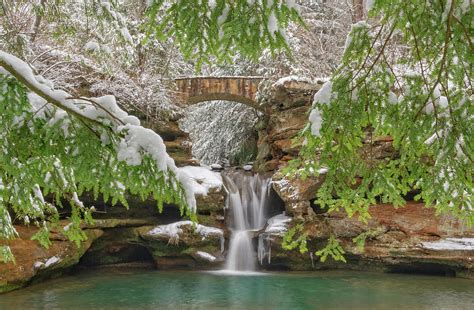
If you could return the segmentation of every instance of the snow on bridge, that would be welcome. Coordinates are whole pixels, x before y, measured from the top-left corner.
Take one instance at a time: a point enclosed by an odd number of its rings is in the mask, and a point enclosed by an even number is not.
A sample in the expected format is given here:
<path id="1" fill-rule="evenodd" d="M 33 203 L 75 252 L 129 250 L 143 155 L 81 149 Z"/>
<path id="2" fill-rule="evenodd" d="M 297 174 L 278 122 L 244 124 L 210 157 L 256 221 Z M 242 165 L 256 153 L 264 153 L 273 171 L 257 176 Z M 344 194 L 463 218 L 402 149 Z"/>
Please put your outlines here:
<path id="1" fill-rule="evenodd" d="M 252 107 L 263 112 L 263 108 L 257 103 L 256 96 L 258 85 L 265 78 L 258 76 L 232 76 L 208 77 L 188 77 L 175 79 L 178 95 L 181 102 L 190 105 L 205 101 L 216 100 L 225 100 L 238 102 Z"/>

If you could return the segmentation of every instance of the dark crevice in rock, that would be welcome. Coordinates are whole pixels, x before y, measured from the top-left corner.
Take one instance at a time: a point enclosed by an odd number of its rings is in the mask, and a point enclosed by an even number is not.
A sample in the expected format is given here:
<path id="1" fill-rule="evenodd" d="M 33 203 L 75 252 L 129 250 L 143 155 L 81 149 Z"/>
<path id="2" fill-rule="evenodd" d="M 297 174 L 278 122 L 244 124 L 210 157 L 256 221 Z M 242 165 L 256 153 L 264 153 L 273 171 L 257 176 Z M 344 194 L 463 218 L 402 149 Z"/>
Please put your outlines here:
<path id="1" fill-rule="evenodd" d="M 209 210 L 198 210 L 198 212 L 197 210 L 198 214 L 203 215 L 207 215 L 207 216 L 211 215 L 211 211 Z"/>
<path id="2" fill-rule="evenodd" d="M 285 209 L 285 204 L 284 202 L 273 188 L 270 188 L 269 201 L 269 217 L 282 213 Z"/>
<path id="3" fill-rule="evenodd" d="M 142 245 L 127 243 L 122 244 L 118 243 L 114 244 L 110 243 L 108 247 L 102 248 L 100 249 L 92 245 L 91 249 L 82 257 L 77 268 L 94 266 L 113 265 L 126 265 L 136 263 L 150 264 L 153 265 L 154 261 L 148 249 Z"/>
<path id="4" fill-rule="evenodd" d="M 428 275 L 439 276 L 456 277 L 456 271 L 449 267 L 449 266 L 432 263 L 415 263 L 411 264 L 404 264 L 392 266 L 387 267 L 387 273 L 413 274 Z"/>
<path id="5" fill-rule="evenodd" d="M 113 228 L 104 229 L 104 233 L 101 237 L 94 241 L 89 249 L 80 260 L 79 266 L 95 266 L 132 263 L 139 262 L 153 263 L 153 259 L 147 248 L 139 243 L 141 240 L 136 227 L 115 227 Z"/>
<path id="6" fill-rule="evenodd" d="M 323 214 L 327 213 L 328 210 L 324 208 L 322 208 L 319 204 L 315 203 L 315 200 L 313 199 L 309 201 L 311 209 L 313 210 L 315 214 Z"/>

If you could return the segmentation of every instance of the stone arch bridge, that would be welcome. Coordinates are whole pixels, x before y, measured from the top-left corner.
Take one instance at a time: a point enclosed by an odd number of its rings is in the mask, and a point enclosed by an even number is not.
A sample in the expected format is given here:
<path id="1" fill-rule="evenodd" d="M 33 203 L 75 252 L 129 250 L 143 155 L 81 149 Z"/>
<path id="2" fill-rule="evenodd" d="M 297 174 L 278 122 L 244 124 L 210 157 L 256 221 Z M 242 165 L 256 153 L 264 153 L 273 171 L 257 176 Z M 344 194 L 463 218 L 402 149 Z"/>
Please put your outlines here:
<path id="1" fill-rule="evenodd" d="M 221 77 L 188 77 L 175 79 L 177 90 L 176 89 L 180 102 L 185 103 L 190 105 L 199 103 L 204 101 L 217 100 L 225 100 L 238 102 L 252 107 L 263 112 L 263 108 L 257 103 L 256 96 L 258 85 L 265 78 L 258 76 L 248 76 L 244 77 L 240 76 L 225 76 Z"/>

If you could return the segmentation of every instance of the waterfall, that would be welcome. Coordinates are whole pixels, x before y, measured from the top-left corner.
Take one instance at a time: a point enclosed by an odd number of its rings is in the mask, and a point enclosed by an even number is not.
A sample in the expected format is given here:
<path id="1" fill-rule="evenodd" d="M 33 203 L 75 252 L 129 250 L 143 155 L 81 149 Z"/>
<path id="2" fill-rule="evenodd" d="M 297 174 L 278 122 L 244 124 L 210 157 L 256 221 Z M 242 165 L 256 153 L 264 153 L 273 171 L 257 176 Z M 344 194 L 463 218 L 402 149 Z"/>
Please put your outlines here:
<path id="1" fill-rule="evenodd" d="M 270 187 L 270 179 L 261 176 L 257 174 L 253 175 L 244 172 L 234 171 L 229 173 L 223 174 L 225 184 L 228 191 L 228 196 L 226 206 L 230 213 L 230 220 L 229 227 L 231 231 L 231 236 L 227 260 L 226 269 L 232 271 L 253 271 L 256 267 L 256 252 L 252 240 L 255 232 L 262 229 L 265 226 L 268 215 L 267 207 Z"/>

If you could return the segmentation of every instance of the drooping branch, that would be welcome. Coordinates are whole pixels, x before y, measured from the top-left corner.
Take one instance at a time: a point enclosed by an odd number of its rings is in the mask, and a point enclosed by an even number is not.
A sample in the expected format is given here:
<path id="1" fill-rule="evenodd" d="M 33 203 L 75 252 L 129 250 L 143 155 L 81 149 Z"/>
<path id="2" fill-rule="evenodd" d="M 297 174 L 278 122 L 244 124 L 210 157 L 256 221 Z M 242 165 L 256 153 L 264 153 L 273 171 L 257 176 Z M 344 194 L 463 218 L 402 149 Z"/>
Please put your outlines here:
<path id="1" fill-rule="evenodd" d="M 66 104 L 61 100 L 55 96 L 54 97 L 53 91 L 49 89 L 35 80 L 30 68 L 28 74 L 25 74 L 24 70 L 27 67 L 20 68 L 11 62 L 7 61 L 6 53 L 0 51 L 0 66 L 2 67 L 23 84 L 29 89 L 48 102 L 57 107 L 65 111 L 69 114 L 84 120 L 93 122 L 99 125 L 102 124 L 97 120 L 87 116 L 82 113 L 77 109 L 75 109 L 70 105 Z"/>
<path id="2" fill-rule="evenodd" d="M 63 91 L 54 90 L 46 85 L 39 82 L 36 78 L 30 67 L 26 63 L 15 57 L 0 50 L 0 66 L 2 67 L 23 84 L 34 93 L 53 105 L 63 110 L 69 114 L 78 118 L 84 121 L 88 121 L 96 124 L 100 126 L 105 126 L 98 118 L 86 113 L 79 108 L 73 100 L 73 96 Z M 124 123 L 121 119 L 99 104 L 100 103 L 95 102 L 94 106 L 99 108 L 107 114 L 112 121 L 122 126 Z"/>

